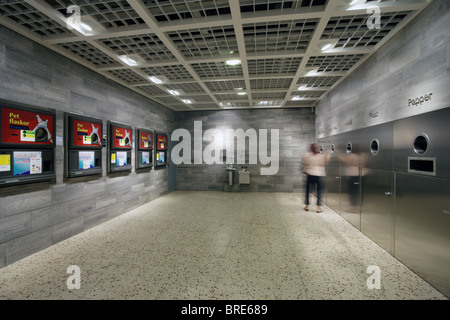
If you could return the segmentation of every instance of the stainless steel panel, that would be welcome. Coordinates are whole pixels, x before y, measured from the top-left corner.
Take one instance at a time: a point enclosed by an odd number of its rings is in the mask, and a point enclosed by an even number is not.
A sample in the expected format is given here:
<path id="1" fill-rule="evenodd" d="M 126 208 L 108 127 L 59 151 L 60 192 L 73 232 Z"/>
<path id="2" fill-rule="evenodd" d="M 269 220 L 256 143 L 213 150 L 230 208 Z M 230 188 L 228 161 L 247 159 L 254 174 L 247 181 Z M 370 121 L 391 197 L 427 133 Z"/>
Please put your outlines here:
<path id="1" fill-rule="evenodd" d="M 363 168 L 367 168 L 391 171 L 393 170 L 393 135 L 394 127 L 393 122 L 390 123 L 378 125 L 364 129 L 359 133 L 360 143 L 360 166 Z"/>
<path id="2" fill-rule="evenodd" d="M 367 169 L 364 173 L 361 178 L 361 231 L 388 252 L 393 255 L 394 227 L 394 219 L 393 215 L 394 205 L 394 172 L 390 171 Z"/>
<path id="3" fill-rule="evenodd" d="M 357 228 L 360 229 L 360 157 L 359 146 L 360 130 L 359 130 L 348 133 L 341 134 L 338 140 L 341 142 L 336 152 L 340 162 L 341 162 L 341 212 L 341 216 Z"/>
<path id="4" fill-rule="evenodd" d="M 444 294 L 450 297 L 450 187 L 450 180 L 402 173 L 396 173 L 395 233 L 395 257 Z"/>
<path id="5" fill-rule="evenodd" d="M 409 162 L 409 158 L 415 159 L 426 158 L 431 159 L 435 158 L 435 171 L 434 175 L 438 177 L 450 179 L 450 160 L 449 136 L 450 108 L 439 110 L 396 121 L 394 124 L 394 144 L 395 148 L 394 157 L 394 161 L 395 171 L 404 172 L 408 172 Z M 425 176 L 431 173 L 424 171 Z M 421 173 L 416 170 L 416 173 Z"/>
<path id="6" fill-rule="evenodd" d="M 332 151 L 330 160 L 326 168 L 327 177 L 326 178 L 326 205 L 339 214 L 340 214 L 341 205 L 340 204 L 341 180 L 341 165 L 336 151 Z M 342 143 L 334 136 L 329 139 L 329 146 L 326 147 L 333 148 L 333 150 L 337 150 L 338 146 Z"/>

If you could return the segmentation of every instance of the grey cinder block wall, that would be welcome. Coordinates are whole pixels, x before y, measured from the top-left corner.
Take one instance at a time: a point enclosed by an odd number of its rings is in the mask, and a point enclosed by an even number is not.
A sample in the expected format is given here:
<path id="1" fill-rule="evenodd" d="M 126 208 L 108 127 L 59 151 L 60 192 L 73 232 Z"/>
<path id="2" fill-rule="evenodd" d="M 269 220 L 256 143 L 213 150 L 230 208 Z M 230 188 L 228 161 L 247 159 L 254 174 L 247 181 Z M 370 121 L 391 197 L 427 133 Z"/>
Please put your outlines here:
<path id="1" fill-rule="evenodd" d="M 263 109 L 183 112 L 177 113 L 177 128 L 183 128 L 189 131 L 191 135 L 191 145 L 194 146 L 194 122 L 199 120 L 202 124 L 202 135 L 208 129 L 218 129 L 225 135 L 225 129 L 242 130 L 254 129 L 260 138 L 259 129 L 267 129 L 268 145 L 267 149 L 270 156 L 271 148 L 271 129 L 277 129 L 279 133 L 279 167 L 276 174 L 262 175 L 260 169 L 264 167 L 270 167 L 271 164 L 263 165 L 258 157 L 256 164 L 249 164 L 250 148 L 248 139 L 245 148 L 245 164 L 237 164 L 237 139 L 234 148 L 234 165 L 239 169 L 245 166 L 250 173 L 250 184 L 239 184 L 239 173 L 234 171 L 233 186 L 229 186 L 228 173 L 225 169 L 227 163 L 219 164 L 181 164 L 177 166 L 177 189 L 182 190 L 198 190 L 266 192 L 302 192 L 304 188 L 301 160 L 303 154 L 314 140 L 315 116 L 311 108 L 298 108 L 296 109 Z M 202 151 L 212 142 L 203 140 Z M 193 148 L 191 158 L 194 159 Z"/>
<path id="2" fill-rule="evenodd" d="M 435 0 L 428 7 L 388 42 L 370 57 L 316 105 L 316 133 L 318 138 L 330 136 L 400 119 L 448 107 L 450 99 L 450 47 L 449 40 L 450 20 L 450 2 L 446 0 Z"/>
<path id="3" fill-rule="evenodd" d="M 134 149 L 132 158 L 133 168 L 129 174 L 107 175 L 106 170 L 107 153 L 104 147 L 102 152 L 103 172 L 101 177 L 73 179 L 69 181 L 64 180 L 64 153 L 63 146 L 57 146 L 55 152 L 56 166 L 56 184 L 42 183 L 0 188 L 0 268 L 110 219 L 159 197 L 167 192 L 167 169 L 146 171 L 137 174 L 134 167 Z M 108 120 L 164 132 L 173 131 L 175 124 L 174 112 L 126 88 L 121 86 L 86 68 L 28 39 L 0 26 L 0 98 L 17 102 L 56 110 L 56 135 L 64 136 L 63 112 L 73 112 L 103 120 L 105 135 L 107 132 L 106 120 Z"/>

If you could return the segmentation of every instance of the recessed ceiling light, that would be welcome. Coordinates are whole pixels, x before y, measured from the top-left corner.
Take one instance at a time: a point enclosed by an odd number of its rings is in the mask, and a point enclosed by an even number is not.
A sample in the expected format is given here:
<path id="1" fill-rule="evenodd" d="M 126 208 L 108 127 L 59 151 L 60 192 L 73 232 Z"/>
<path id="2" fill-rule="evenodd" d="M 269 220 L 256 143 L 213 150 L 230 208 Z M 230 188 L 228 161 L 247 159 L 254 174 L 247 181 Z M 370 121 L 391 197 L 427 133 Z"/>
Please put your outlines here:
<path id="1" fill-rule="evenodd" d="M 333 45 L 329 43 L 329 44 L 324 45 L 321 50 L 322 50 L 322 52 L 329 50 L 333 48 Z"/>
<path id="2" fill-rule="evenodd" d="M 313 69 L 315 70 L 311 70 L 306 73 L 305 76 L 310 76 L 317 75 L 318 71 L 318 69 Z"/>
<path id="3" fill-rule="evenodd" d="M 301 100 L 303 99 L 299 96 L 295 96 L 291 98 L 293 99 L 291 100 L 296 101 Z"/>
<path id="4" fill-rule="evenodd" d="M 182 102 L 186 104 L 192 104 L 192 101 L 188 99 L 182 99 Z"/>
<path id="5" fill-rule="evenodd" d="M 180 94 L 180 92 L 176 90 L 167 90 L 169 93 L 175 96 L 181 95 Z"/>
<path id="6" fill-rule="evenodd" d="M 245 95 L 248 93 L 244 92 L 237 92 L 238 95 Z"/>
<path id="7" fill-rule="evenodd" d="M 241 60 L 239 59 L 229 59 L 231 60 L 227 60 L 226 63 L 227 65 L 234 66 L 241 64 Z"/>
<path id="8" fill-rule="evenodd" d="M 302 85 L 298 87 L 298 90 L 306 90 L 308 88 L 307 85 Z"/>
<path id="9" fill-rule="evenodd" d="M 91 32 L 93 30 L 92 27 L 85 23 L 81 22 L 80 24 L 81 28 L 87 31 Z"/>
<path id="10" fill-rule="evenodd" d="M 148 76 L 148 79 L 152 81 L 152 82 L 156 84 L 161 84 L 165 82 L 161 79 L 155 76 Z"/>
<path id="11" fill-rule="evenodd" d="M 127 55 L 120 55 L 119 58 L 121 60 L 126 64 L 129 66 L 136 66 L 138 65 L 138 61 L 135 59 Z"/>

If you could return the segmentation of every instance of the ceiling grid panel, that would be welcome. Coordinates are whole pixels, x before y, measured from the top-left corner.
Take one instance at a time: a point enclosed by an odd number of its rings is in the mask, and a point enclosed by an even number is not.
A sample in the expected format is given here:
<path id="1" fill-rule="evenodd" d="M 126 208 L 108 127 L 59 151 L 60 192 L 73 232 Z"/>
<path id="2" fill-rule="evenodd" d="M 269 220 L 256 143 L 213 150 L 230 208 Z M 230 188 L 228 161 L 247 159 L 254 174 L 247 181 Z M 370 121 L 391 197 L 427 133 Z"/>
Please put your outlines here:
<path id="1" fill-rule="evenodd" d="M 409 22 L 429 4 L 428 0 L 371 1 L 361 0 L 354 4 L 348 0 L 84 0 L 2 0 L 0 4 L 0 24 L 76 62 L 173 110 L 212 110 L 232 108 L 279 108 L 312 107 Z M 370 14 L 367 9 L 375 4 L 380 10 L 380 28 L 368 29 Z M 80 23 L 75 27 L 67 23 L 74 17 L 67 11 L 70 5 L 80 9 Z M 233 66 L 226 65 L 227 59 L 241 59 L 241 64 Z"/>

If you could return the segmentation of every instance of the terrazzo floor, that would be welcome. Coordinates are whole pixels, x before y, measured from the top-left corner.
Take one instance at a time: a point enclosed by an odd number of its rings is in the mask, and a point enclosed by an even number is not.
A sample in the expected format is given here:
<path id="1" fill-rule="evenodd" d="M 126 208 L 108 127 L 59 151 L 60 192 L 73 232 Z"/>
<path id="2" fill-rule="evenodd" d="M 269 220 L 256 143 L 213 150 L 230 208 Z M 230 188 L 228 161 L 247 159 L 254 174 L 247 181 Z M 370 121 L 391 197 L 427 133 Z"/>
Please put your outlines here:
<path id="1" fill-rule="evenodd" d="M 261 300 L 363 300 L 382 299 L 386 300 L 447 299 L 445 297 L 326 206 L 323 213 L 303 211 L 302 195 L 289 193 L 244 193 L 176 191 L 26 258 L 0 269 L 0 299 L 75 299 L 214 300 L 218 299 Z M 80 267 L 80 289 L 68 290 L 67 281 L 71 274 L 66 271 L 71 264 Z M 368 289 L 367 281 L 372 274 L 367 272 L 369 266 L 378 266 L 380 271 L 380 289 Z"/>

